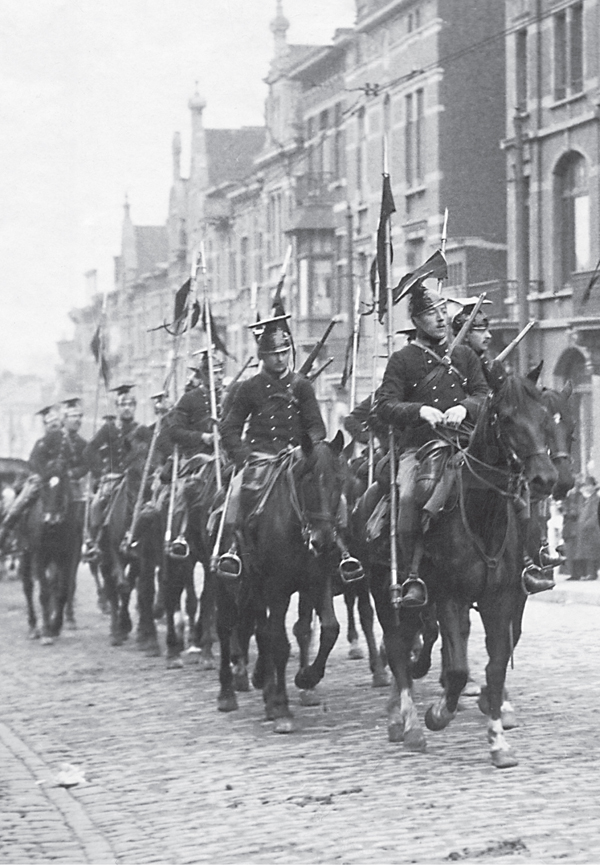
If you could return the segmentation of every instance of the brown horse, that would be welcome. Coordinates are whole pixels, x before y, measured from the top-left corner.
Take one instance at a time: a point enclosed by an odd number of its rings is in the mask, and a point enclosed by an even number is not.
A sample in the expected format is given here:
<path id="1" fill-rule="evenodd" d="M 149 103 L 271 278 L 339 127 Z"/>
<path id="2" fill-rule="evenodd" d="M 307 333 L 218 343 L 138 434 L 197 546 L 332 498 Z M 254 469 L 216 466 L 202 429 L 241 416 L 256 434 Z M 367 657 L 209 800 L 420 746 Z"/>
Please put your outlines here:
<path id="1" fill-rule="evenodd" d="M 24 549 L 21 557 L 20 572 L 27 604 L 30 637 L 40 636 L 33 595 L 35 583 L 39 584 L 39 598 L 42 611 L 42 623 L 41 640 L 43 644 L 50 644 L 61 634 L 68 595 L 70 565 L 77 542 L 77 533 L 68 517 L 72 503 L 69 479 L 65 469 L 42 481 L 38 496 L 25 518 L 22 532 Z"/>
<path id="2" fill-rule="evenodd" d="M 426 725 L 432 730 L 444 729 L 456 715 L 458 700 L 468 678 L 467 646 L 469 608 L 476 603 L 484 625 L 489 660 L 486 670 L 490 720 L 488 726 L 492 762 L 499 769 L 517 764 L 503 732 L 501 712 L 507 663 L 520 637 L 522 615 L 526 597 L 521 584 L 524 539 L 514 511 L 524 480 L 547 496 L 558 477 L 547 450 L 548 416 L 537 389 L 529 379 L 510 376 L 485 403 L 468 447 L 459 454 L 455 492 L 445 510 L 434 519 L 425 535 L 420 573 L 427 586 L 430 603 L 435 605 L 442 638 L 443 695 L 426 713 Z M 382 628 L 388 660 L 396 682 L 389 708 L 388 733 L 390 741 L 402 741 L 409 749 L 424 750 L 426 740 L 413 702 L 411 656 L 415 636 L 423 625 L 419 610 L 396 608 L 390 589 L 388 568 L 372 567 L 372 588 Z"/>
<path id="3" fill-rule="evenodd" d="M 302 690 L 313 689 L 324 676 L 326 662 L 340 632 L 333 605 L 332 572 L 341 558 L 337 544 L 339 507 L 345 475 L 344 462 L 340 455 L 344 438 L 340 432 L 333 441 L 313 444 L 306 438 L 301 448 L 287 456 L 260 513 L 244 533 L 242 552 L 243 570 L 239 585 L 230 592 L 221 584 L 218 597 L 217 626 L 221 650 L 219 710 L 226 711 L 236 708 L 231 662 L 231 639 L 236 624 L 246 635 L 253 629 L 259 653 L 252 683 L 262 689 L 267 719 L 274 721 L 274 732 L 287 733 L 294 730 L 286 686 L 286 670 L 290 646 L 286 631 L 285 619 L 292 593 L 304 593 L 321 620 L 320 645 L 314 661 L 296 674 L 295 683 Z"/>

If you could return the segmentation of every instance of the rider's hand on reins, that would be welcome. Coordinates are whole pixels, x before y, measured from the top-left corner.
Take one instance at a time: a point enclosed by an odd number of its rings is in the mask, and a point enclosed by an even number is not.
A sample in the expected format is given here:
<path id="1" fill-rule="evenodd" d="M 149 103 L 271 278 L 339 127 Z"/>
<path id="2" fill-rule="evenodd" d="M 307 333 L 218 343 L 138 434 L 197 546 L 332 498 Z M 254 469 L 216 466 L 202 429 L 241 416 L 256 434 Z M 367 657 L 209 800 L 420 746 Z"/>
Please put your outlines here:
<path id="1" fill-rule="evenodd" d="M 465 420 L 467 413 L 466 409 L 463 405 L 459 404 L 448 408 L 443 415 L 442 422 L 454 427 L 458 427 Z"/>
<path id="2" fill-rule="evenodd" d="M 422 405 L 419 411 L 419 416 L 433 428 L 439 423 L 443 422 L 444 416 L 440 410 L 434 407 L 426 405 Z"/>

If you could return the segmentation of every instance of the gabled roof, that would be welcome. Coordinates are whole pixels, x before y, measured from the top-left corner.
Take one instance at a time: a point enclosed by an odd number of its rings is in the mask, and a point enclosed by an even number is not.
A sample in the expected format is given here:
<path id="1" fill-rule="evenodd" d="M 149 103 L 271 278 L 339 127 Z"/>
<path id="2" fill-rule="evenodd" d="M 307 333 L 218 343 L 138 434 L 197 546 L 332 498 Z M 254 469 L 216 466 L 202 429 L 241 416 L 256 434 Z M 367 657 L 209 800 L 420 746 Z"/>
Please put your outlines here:
<path id="1" fill-rule="evenodd" d="M 205 130 L 207 154 L 209 187 L 215 187 L 227 182 L 237 181 L 242 179 L 251 173 L 254 159 L 261 149 L 264 143 L 266 132 L 265 127 L 243 127 L 239 129 L 209 129 Z"/>
<path id="2" fill-rule="evenodd" d="M 137 272 L 139 276 L 154 271 L 159 264 L 165 263 L 168 259 L 168 240 L 166 226 L 134 226 L 137 263 Z"/>

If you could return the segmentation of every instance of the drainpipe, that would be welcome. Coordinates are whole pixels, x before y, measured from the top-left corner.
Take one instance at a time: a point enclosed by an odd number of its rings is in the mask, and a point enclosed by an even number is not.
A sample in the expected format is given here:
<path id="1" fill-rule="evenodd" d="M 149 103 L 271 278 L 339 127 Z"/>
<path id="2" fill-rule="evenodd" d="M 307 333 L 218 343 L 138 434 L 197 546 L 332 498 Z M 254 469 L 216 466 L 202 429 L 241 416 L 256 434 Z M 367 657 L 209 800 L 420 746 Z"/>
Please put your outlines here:
<path id="1" fill-rule="evenodd" d="M 523 147 L 523 132 L 522 127 L 524 116 L 523 112 L 517 107 L 514 117 L 515 143 L 514 173 L 515 205 L 515 257 L 517 288 L 518 312 L 518 332 L 522 331 L 529 321 L 528 295 L 528 280 L 526 246 L 526 210 Z M 525 337 L 518 345 L 518 372 L 522 375 L 526 374 L 528 363 L 528 348 L 529 338 Z"/>

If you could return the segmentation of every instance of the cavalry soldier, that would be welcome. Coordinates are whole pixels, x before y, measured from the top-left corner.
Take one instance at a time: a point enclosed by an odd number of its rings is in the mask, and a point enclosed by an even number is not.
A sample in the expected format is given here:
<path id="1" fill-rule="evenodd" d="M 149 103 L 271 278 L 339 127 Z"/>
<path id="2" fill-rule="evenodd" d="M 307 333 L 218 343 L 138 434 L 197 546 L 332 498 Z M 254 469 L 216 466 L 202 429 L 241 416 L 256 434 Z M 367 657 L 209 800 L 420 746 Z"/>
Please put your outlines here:
<path id="1" fill-rule="evenodd" d="M 86 440 L 78 434 L 82 424 L 83 414 L 80 397 L 73 397 L 62 401 L 63 409 L 62 421 L 64 438 L 64 449 L 67 468 L 71 482 L 71 488 L 74 501 L 85 501 L 85 494 L 82 489 L 82 480 L 90 469 L 83 455 L 87 444 Z"/>
<path id="2" fill-rule="evenodd" d="M 208 351 L 204 350 L 198 366 L 190 367 L 191 375 L 185 392 L 176 404 L 169 416 L 169 433 L 172 443 L 179 446 L 181 456 L 188 458 L 200 453 L 211 454 L 213 450 L 215 420 L 211 414 L 211 401 L 209 381 L 209 368 Z M 214 380 L 218 404 L 222 383 L 223 365 L 214 360 L 213 365 Z"/>
<path id="3" fill-rule="evenodd" d="M 465 343 L 471 347 L 480 360 L 483 373 L 490 388 L 497 389 L 506 378 L 506 372 L 501 361 L 491 359 L 488 352 L 492 337 L 488 319 L 481 308 L 466 334 Z M 527 591 L 533 593 L 553 588 L 554 582 L 544 576 L 543 569 L 551 569 L 564 563 L 564 557 L 550 553 L 547 540 L 543 539 L 539 554 L 540 566 L 536 565 L 527 553 L 524 558 L 523 582 Z M 458 334 L 477 302 L 478 298 L 470 297 L 459 300 L 463 307 L 452 319 L 452 332 Z M 524 533 L 528 533 L 529 509 L 535 507 L 544 510 L 546 500 L 535 502 L 527 501 L 517 509 L 517 515 L 521 522 Z M 484 305 L 492 302 L 484 299 Z M 538 558 L 538 549 L 535 553 Z"/>
<path id="4" fill-rule="evenodd" d="M 457 428 L 466 419 L 475 420 L 480 406 L 489 391 L 476 355 L 468 346 L 456 346 L 450 357 L 447 340 L 446 301 L 439 293 L 428 288 L 421 282 L 411 288 L 409 303 L 409 314 L 416 330 L 415 338 L 390 357 L 383 377 L 376 410 L 380 420 L 400 431 L 402 448 L 397 476 L 399 487 L 399 542 L 406 574 L 402 584 L 401 605 L 406 606 L 422 606 L 427 602 L 426 587 L 417 574 L 411 572 L 416 547 L 421 535 L 420 516 L 415 497 L 416 476 L 419 464 L 417 452 L 423 445 L 439 437 L 435 427 L 441 423 Z"/>
<path id="5" fill-rule="evenodd" d="M 257 374 L 239 384 L 233 396 L 228 413 L 220 423 L 221 440 L 226 451 L 235 464 L 241 485 L 234 483 L 230 512 L 236 513 L 235 525 L 239 529 L 244 523 L 280 455 L 301 444 L 304 435 L 308 435 L 314 444 L 325 439 L 326 430 L 312 384 L 307 379 L 290 368 L 292 341 L 287 321 L 292 316 L 283 314 L 250 325 L 257 340 L 257 352 L 261 365 Z M 218 570 L 224 573 L 239 571 L 239 562 L 233 550 L 219 558 Z"/>
<path id="6" fill-rule="evenodd" d="M 96 539 L 107 515 L 114 495 L 125 472 L 137 463 L 147 450 L 152 435 L 149 429 L 135 421 L 136 398 L 130 393 L 134 385 L 124 384 L 112 389 L 116 396 L 116 416 L 106 416 L 106 420 L 88 444 L 84 452 L 84 458 L 88 465 L 101 467 L 101 478 L 90 508 L 90 531 L 92 536 L 85 554 L 86 561 L 95 561 L 99 554 Z"/>
<path id="7" fill-rule="evenodd" d="M 61 415 L 56 405 L 49 405 L 35 413 L 42 418 L 44 426 L 44 435 L 36 441 L 29 458 L 29 465 L 31 472 L 3 519 L 0 528 L 0 549 L 5 541 L 9 531 L 14 528 L 22 515 L 31 505 L 37 497 L 42 483 L 55 473 L 59 473 L 64 469 L 65 461 L 65 445 L 64 438 L 61 428 Z"/>

